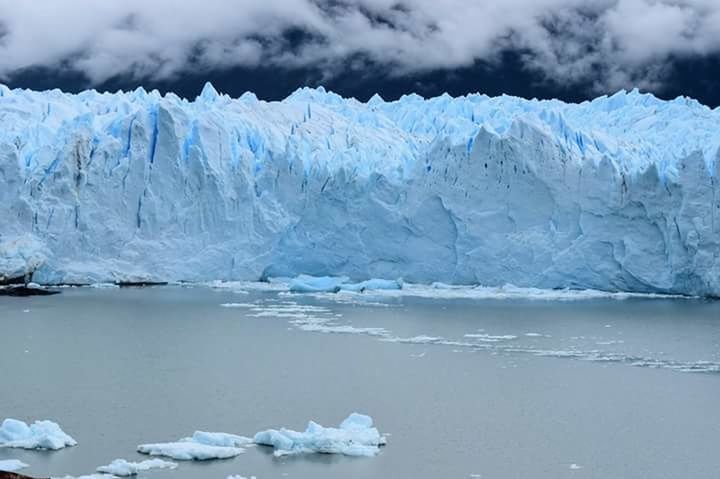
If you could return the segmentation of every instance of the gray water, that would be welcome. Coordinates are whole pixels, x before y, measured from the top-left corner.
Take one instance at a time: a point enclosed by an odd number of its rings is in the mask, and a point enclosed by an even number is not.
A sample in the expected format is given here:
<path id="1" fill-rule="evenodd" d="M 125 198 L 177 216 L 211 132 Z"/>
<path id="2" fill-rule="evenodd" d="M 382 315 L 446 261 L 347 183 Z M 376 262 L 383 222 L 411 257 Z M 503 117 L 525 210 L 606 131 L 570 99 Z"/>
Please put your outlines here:
<path id="1" fill-rule="evenodd" d="M 249 435 L 272 426 L 304 429 L 308 419 L 334 426 L 353 410 L 370 414 L 390 442 L 376 458 L 356 458 L 320 455 L 275 458 L 267 448 L 256 447 L 232 460 L 181 464 L 177 470 L 148 472 L 145 478 L 224 478 L 231 473 L 266 478 L 498 478 L 707 479 L 720 477 L 720 406 L 720 303 L 695 300 L 599 300 L 568 302 L 385 298 L 342 301 L 258 291 L 241 294 L 228 290 L 170 287 L 120 290 L 66 289 L 60 296 L 37 298 L 0 298 L 0 418 L 54 419 L 80 444 L 56 453 L 0 449 L 0 459 L 17 458 L 33 466 L 22 471 L 35 476 L 85 475 L 116 458 L 146 459 L 133 451 L 139 443 L 172 441 L 199 429 Z M 357 329 L 355 334 L 327 334 L 305 331 L 289 317 L 272 317 L 270 306 L 291 309 L 297 304 L 318 306 L 319 324 L 384 329 L 383 334 Z M 228 301 L 246 305 L 233 308 L 220 307 Z"/>

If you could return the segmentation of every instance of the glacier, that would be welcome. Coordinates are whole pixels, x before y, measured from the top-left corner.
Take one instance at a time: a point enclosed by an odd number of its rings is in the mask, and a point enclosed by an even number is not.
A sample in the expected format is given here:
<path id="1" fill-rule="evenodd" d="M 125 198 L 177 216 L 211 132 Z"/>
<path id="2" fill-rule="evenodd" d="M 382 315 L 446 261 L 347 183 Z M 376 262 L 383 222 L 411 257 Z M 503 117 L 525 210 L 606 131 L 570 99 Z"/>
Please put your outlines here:
<path id="1" fill-rule="evenodd" d="M 390 102 L 376 96 L 365 103 L 320 89 L 301 88 L 283 101 L 263 102 L 249 92 L 236 99 L 220 94 L 209 83 L 195 101 L 140 88 L 132 92 L 67 94 L 57 90 L 41 92 L 0 87 L 0 284 L 21 278 L 44 284 L 77 284 L 121 282 L 247 280 L 306 275 L 347 277 L 355 283 L 374 278 L 400 278 L 411 283 L 478 284 L 489 287 L 561 288 L 711 296 L 720 296 L 720 188 L 717 180 L 720 161 L 720 111 L 683 97 L 668 102 L 633 89 L 579 104 L 479 95 L 429 98 L 411 94 Z"/>

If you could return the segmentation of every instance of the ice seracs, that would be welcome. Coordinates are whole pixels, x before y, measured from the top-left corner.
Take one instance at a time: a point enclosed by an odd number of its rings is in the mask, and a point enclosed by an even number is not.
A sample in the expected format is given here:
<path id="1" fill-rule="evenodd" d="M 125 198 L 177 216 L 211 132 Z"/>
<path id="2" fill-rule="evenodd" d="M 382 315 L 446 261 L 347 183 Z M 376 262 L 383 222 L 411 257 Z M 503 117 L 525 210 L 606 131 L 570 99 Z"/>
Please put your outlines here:
<path id="1" fill-rule="evenodd" d="M 683 97 L 668 102 L 633 90 L 579 104 L 477 95 L 429 98 L 411 94 L 396 101 L 346 99 L 323 89 L 300 89 L 281 102 L 263 102 L 249 94 L 234 100 L 207 85 L 194 102 L 143 90 L 113 94 L 88 91 L 75 95 L 1 88 L 0 111 L 0 278 L 29 278 L 40 283 L 116 283 L 139 277 L 144 281 L 255 280 L 268 277 L 347 276 L 354 284 L 373 278 L 403 278 L 411 283 L 480 284 L 491 288 L 511 284 L 521 288 L 563 289 L 720 296 L 720 129 L 720 112 Z M 298 281 L 294 290 L 335 290 L 340 284 Z"/>
<path id="2" fill-rule="evenodd" d="M 379 447 L 385 444 L 386 440 L 373 425 L 373 421 L 371 417 L 357 413 L 353 413 L 344 420 L 338 428 L 324 427 L 310 420 L 305 431 L 301 432 L 283 428 L 279 430 L 271 429 L 259 432 L 254 437 L 255 443 L 274 447 L 276 456 L 296 454 L 313 453 L 341 454 L 351 456 L 375 456 L 379 451 Z"/>
<path id="3" fill-rule="evenodd" d="M 29 425 L 22 421 L 10 418 L 4 420 L 0 426 L 0 447 L 31 449 L 38 449 L 57 450 L 65 447 L 77 445 L 77 442 L 70 436 L 63 431 L 57 423 L 48 420 L 36 421 Z"/>

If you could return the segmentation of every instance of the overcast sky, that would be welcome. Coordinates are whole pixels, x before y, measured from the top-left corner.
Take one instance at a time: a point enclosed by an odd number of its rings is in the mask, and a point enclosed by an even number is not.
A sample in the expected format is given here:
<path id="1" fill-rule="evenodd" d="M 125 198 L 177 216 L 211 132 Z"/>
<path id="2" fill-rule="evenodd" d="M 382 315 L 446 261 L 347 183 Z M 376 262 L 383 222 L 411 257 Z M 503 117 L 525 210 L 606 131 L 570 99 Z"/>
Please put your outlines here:
<path id="1" fill-rule="evenodd" d="M 130 88 L 140 84 L 178 90 L 187 95 L 207 78 L 236 95 L 249 88 L 272 98 L 304 84 L 324 84 L 357 96 L 367 96 L 374 89 L 391 96 L 414 90 L 431 95 L 447 90 L 455 94 L 477 91 L 495 94 L 502 91 L 527 96 L 558 96 L 574 100 L 635 86 L 667 96 L 686 92 L 708 103 L 720 103 L 715 84 L 720 47 L 720 0 L 188 0 L 0 0 L 0 80 L 13 86 L 46 87 L 58 86 L 73 90 L 89 86 Z"/>

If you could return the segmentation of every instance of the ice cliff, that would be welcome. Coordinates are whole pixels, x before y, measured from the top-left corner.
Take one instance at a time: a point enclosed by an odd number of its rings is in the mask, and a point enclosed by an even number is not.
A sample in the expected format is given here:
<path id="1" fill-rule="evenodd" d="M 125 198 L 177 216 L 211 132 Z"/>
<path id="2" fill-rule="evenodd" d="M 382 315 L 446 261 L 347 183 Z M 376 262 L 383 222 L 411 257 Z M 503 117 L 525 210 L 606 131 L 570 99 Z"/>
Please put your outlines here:
<path id="1" fill-rule="evenodd" d="M 11 90 L 0 86 L 0 279 L 27 276 L 40 283 L 80 283 L 110 281 L 253 279 L 271 276 L 343 275 L 357 281 L 375 277 L 410 281 L 523 286 L 720 295 L 720 189 L 717 178 L 720 141 L 720 112 L 683 97 L 669 102 L 633 90 L 579 104 L 477 95 L 424 99 L 414 94 L 389 103 L 377 96 L 364 103 L 318 89 L 300 89 L 281 102 L 265 102 L 248 93 L 236 100 L 217 93 L 209 84 L 194 102 L 154 92 L 109 93 Z"/>

